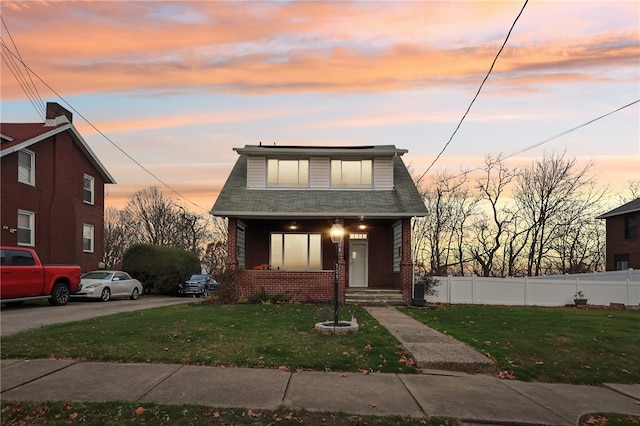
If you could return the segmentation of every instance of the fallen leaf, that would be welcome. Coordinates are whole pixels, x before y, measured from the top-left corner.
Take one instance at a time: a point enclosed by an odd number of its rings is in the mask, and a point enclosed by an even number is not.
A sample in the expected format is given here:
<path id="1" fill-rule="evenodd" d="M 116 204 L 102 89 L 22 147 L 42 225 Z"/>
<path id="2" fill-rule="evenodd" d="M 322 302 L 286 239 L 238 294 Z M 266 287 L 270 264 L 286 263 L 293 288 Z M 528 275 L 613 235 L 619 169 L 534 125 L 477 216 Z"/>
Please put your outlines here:
<path id="1" fill-rule="evenodd" d="M 281 371 L 289 371 L 289 368 L 286 366 L 280 366 L 277 368 Z"/>
<path id="2" fill-rule="evenodd" d="M 350 354 L 346 351 L 345 351 L 341 354 L 344 355 L 348 356 Z"/>
<path id="3" fill-rule="evenodd" d="M 78 413 L 77 412 L 73 412 L 75 413 L 70 414 L 69 418 L 71 419 L 69 420 L 74 420 L 78 417 Z"/>
<path id="4" fill-rule="evenodd" d="M 544 362 L 542 361 L 535 361 L 534 364 L 537 365 L 544 365 Z"/>
<path id="5" fill-rule="evenodd" d="M 221 416 L 219 411 L 216 411 L 212 413 L 213 417 L 218 418 Z"/>
<path id="6" fill-rule="evenodd" d="M 260 413 L 256 413 L 249 409 L 247 413 L 250 418 L 258 418 L 262 415 Z"/>
<path id="7" fill-rule="evenodd" d="M 372 408 L 376 408 L 376 404 L 372 403 L 369 403 L 369 407 Z"/>
<path id="8" fill-rule="evenodd" d="M 369 373 L 369 371 L 367 370 L 363 370 L 365 369 L 361 370 L 361 373 L 364 375 L 368 375 Z"/>
<path id="9" fill-rule="evenodd" d="M 142 414 L 147 410 L 143 407 L 142 406 L 138 407 L 135 411 L 135 414 L 139 416 L 140 415 Z"/>
<path id="10" fill-rule="evenodd" d="M 369 344 L 368 344 L 363 348 L 366 350 L 371 350 L 372 348 L 373 347 Z"/>

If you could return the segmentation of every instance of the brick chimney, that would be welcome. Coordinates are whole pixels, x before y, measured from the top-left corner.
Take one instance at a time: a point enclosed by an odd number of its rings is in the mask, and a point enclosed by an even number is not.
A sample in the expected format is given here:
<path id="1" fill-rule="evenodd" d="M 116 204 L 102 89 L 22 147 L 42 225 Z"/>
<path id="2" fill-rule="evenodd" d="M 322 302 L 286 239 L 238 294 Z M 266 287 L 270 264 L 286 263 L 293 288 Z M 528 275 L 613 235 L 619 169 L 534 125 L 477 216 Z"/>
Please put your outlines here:
<path id="1" fill-rule="evenodd" d="M 73 114 L 59 104 L 55 102 L 47 102 L 46 107 L 46 120 L 52 120 L 62 115 L 66 116 L 70 123 L 72 122 Z"/>

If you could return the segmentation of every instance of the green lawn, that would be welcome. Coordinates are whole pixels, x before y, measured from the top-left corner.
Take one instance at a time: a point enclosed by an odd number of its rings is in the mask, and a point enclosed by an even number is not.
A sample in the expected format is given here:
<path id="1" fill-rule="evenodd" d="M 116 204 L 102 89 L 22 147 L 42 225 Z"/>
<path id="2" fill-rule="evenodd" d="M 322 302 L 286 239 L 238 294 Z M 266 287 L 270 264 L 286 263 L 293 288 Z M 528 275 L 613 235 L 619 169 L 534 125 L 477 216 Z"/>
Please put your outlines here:
<path id="1" fill-rule="evenodd" d="M 472 305 L 450 305 L 434 311 L 424 310 L 404 310 L 411 316 L 435 329 L 439 330 L 467 343 L 496 360 L 502 370 L 513 372 L 517 380 L 587 384 L 614 383 L 640 383 L 640 311 L 591 309 L 484 306 Z"/>
<path id="2" fill-rule="evenodd" d="M 252 305 L 184 304 L 116 315 L 49 327 L 2 338 L 2 358 L 45 358 L 49 357 L 104 361 L 164 363 L 182 363 L 200 365 L 258 367 L 295 370 L 367 371 L 401 373 L 416 373 L 410 358 L 393 336 L 363 309 L 358 307 L 341 307 L 342 318 L 350 318 L 353 311 L 357 317 L 361 328 L 356 334 L 327 335 L 313 331 L 314 323 L 331 318 L 332 307 L 296 304 L 290 305 Z M 640 382 L 640 311 L 585 309 L 453 305 L 434 310 L 401 309 L 406 313 L 434 328 L 470 344 L 497 361 L 501 368 L 519 380 L 589 384 Z"/>
<path id="3" fill-rule="evenodd" d="M 280 368 L 311 370 L 396 372 L 409 373 L 416 372 L 409 354 L 404 352 L 398 341 L 362 308 L 341 308 L 341 318 L 351 318 L 350 312 L 354 312 L 360 325 L 359 333 L 336 335 L 321 334 L 314 331 L 314 325 L 331 317 L 332 309 L 326 306 L 296 305 L 254 305 L 182 304 L 172 306 L 102 317 L 84 321 L 48 327 L 2 338 L 2 357 L 45 358 L 49 357 L 104 361 L 162 363 L 182 363 L 199 365 Z"/>

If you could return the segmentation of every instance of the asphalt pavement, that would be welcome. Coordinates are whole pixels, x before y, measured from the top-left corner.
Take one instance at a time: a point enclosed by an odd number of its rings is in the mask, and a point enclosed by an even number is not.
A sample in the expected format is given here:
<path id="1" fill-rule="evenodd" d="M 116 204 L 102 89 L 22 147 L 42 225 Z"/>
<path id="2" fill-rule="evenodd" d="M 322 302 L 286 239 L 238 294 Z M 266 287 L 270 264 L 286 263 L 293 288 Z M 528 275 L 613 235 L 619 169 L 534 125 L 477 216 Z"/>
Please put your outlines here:
<path id="1" fill-rule="evenodd" d="M 225 368 L 170 364 L 154 364 L 83 362 L 72 360 L 38 359 L 31 360 L 5 359 L 1 361 L 0 377 L 1 399 L 9 400 L 129 401 L 143 403 L 177 404 L 190 403 L 223 408 L 275 409 L 282 406 L 312 411 L 339 412 L 366 415 L 396 415 L 418 417 L 430 416 L 456 418 L 470 424 L 535 425 L 575 425 L 583 414 L 597 412 L 640 415 L 640 384 L 609 384 L 595 386 L 525 382 L 499 379 L 492 374 L 463 372 L 454 370 L 496 369 L 490 364 L 486 367 L 465 345 L 437 332 L 410 318 L 392 307 L 369 308 L 369 312 L 394 334 L 414 355 L 424 374 L 355 373 L 310 371 L 292 372 L 271 369 Z"/>

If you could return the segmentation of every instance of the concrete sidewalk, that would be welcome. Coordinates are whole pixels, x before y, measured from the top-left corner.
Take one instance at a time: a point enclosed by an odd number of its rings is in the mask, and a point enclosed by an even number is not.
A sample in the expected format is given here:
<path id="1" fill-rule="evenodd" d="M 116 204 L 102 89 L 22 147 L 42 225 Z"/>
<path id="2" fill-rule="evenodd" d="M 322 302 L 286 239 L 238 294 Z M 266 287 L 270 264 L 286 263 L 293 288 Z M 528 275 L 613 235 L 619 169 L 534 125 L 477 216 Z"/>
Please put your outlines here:
<path id="1" fill-rule="evenodd" d="M 581 415 L 591 412 L 614 412 L 640 416 L 640 385 L 606 385 L 602 387 L 559 384 L 531 383 L 501 380 L 489 375 L 430 371 L 421 375 L 375 373 L 371 374 L 332 372 L 288 372 L 272 369 L 224 368 L 166 364 L 128 364 L 39 359 L 35 360 L 1 360 L 1 395 L 3 400 L 129 401 L 142 403 L 181 404 L 191 403 L 217 407 L 239 407 L 257 409 L 275 409 L 281 406 L 312 411 L 341 412 L 365 415 L 397 415 L 418 417 L 429 416 L 457 418 L 467 422 L 517 425 L 575 425 Z"/>
<path id="2" fill-rule="evenodd" d="M 312 411 L 341 412 L 364 415 L 396 415 L 418 417 L 428 416 L 457 418 L 469 423 L 524 425 L 575 425 L 581 415 L 596 412 L 628 414 L 640 416 L 640 384 L 629 385 L 611 384 L 596 386 L 538 383 L 501 380 L 490 374 L 475 374 L 443 370 L 482 371 L 495 371 L 497 367 L 490 360 L 458 341 L 435 331 L 391 307 L 371 307 L 367 310 L 412 353 L 424 374 L 403 374 L 324 372 L 289 372 L 272 369 L 224 368 L 169 364 L 128 364 L 41 359 L 31 360 L 1 360 L 0 387 L 2 400 L 132 401 L 142 403 L 149 402 L 165 404 L 198 404 L 223 408 L 275 409 L 281 406 Z"/>

